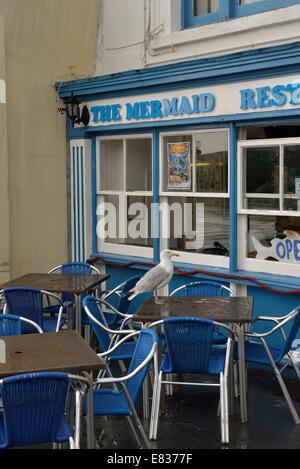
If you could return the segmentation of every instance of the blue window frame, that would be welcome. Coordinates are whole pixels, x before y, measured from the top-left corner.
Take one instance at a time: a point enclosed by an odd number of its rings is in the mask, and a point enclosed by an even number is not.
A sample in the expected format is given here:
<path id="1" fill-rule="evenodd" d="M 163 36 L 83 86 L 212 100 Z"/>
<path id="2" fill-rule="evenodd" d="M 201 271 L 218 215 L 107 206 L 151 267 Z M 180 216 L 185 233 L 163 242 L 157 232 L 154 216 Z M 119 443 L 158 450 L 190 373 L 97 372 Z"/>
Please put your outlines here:
<path id="1" fill-rule="evenodd" d="M 267 11 L 286 7 L 297 4 L 300 4 L 300 0 L 199 0 L 182 0 L 182 23 L 183 29 L 215 23 L 260 13 Z"/>

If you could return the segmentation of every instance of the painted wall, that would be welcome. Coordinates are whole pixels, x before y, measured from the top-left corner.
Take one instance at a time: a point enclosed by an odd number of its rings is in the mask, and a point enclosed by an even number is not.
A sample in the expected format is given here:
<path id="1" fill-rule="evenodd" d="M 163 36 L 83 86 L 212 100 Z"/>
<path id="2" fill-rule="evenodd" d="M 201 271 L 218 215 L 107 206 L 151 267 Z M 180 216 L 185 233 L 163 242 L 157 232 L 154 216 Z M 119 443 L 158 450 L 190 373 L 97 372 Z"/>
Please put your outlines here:
<path id="1" fill-rule="evenodd" d="M 57 81 L 77 78 L 93 75 L 95 71 L 96 45 L 99 5 L 99 0 L 26 0 L 0 0 L 5 23 L 7 80 L 8 145 L 10 230 L 10 261 L 12 277 L 31 271 L 42 272 L 68 259 L 68 205 L 67 191 L 69 151 L 66 139 L 66 118 L 58 113 L 57 108 L 62 105 L 57 100 L 53 84 Z M 0 205 L 1 221 L 6 220 L 7 204 L 5 178 L 5 162 L 0 151 Z M 8 262 L 7 223 L 1 223 L 0 246 L 0 273 L 2 263 Z M 0 27 L 0 74 L 2 73 L 3 57 L 2 40 Z M 2 123 L 4 118 L 0 106 L 1 132 L 1 146 L 6 144 L 2 136 L 3 128 Z"/>
<path id="2" fill-rule="evenodd" d="M 0 282 L 4 282 L 9 279 L 10 271 L 9 233 L 9 211 L 8 188 L 8 166 L 7 143 L 7 107 L 5 103 L 6 94 L 4 89 L 6 77 L 5 56 L 5 45 L 4 24 L 0 9 L 0 80 L 5 81 L 0 83 L 0 163 L 0 217 L 1 223 L 0 246 Z"/>
<path id="3" fill-rule="evenodd" d="M 180 0 L 101 0 L 102 8 L 98 46 L 96 75 L 106 74 L 176 61 L 235 52 L 251 48 L 252 49 L 293 42 L 300 40 L 300 5 L 293 6 L 216 24 L 208 25 L 180 31 L 181 23 Z"/>

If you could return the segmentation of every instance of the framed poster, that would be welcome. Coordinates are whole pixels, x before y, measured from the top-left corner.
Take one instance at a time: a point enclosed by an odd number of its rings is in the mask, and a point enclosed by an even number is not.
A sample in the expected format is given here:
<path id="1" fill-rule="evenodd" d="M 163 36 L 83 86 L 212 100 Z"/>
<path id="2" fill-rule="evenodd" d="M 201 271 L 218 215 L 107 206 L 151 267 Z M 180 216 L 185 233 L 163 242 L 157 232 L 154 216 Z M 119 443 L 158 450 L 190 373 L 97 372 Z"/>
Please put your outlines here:
<path id="1" fill-rule="evenodd" d="M 168 143 L 167 155 L 168 161 L 168 190 L 191 190 L 191 146 L 189 142 L 183 142 L 181 143 Z"/>

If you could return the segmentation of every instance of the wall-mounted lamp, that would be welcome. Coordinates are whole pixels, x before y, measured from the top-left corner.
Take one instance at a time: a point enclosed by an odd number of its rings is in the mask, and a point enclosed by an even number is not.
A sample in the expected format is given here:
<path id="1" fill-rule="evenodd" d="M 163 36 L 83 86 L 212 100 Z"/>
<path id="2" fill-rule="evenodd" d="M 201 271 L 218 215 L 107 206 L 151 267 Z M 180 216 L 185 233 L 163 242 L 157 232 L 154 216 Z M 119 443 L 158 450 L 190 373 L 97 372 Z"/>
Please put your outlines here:
<path id="1" fill-rule="evenodd" d="M 65 108 L 58 108 L 58 110 L 62 115 L 66 114 L 68 118 L 72 121 L 72 125 L 83 123 L 86 127 L 89 123 L 90 119 L 90 116 L 89 111 L 86 105 L 83 108 L 81 112 L 80 105 L 81 103 L 73 94 L 69 97 L 64 99 L 64 102 L 66 106 Z"/>

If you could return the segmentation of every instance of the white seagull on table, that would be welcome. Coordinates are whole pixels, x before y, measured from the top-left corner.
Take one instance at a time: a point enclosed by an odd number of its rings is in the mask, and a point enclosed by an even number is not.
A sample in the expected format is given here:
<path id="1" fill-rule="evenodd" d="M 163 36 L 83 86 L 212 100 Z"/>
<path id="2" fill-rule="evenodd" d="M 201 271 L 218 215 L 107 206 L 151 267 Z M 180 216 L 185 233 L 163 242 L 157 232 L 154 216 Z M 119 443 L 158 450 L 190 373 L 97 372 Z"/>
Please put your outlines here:
<path id="1" fill-rule="evenodd" d="M 168 249 L 161 251 L 161 260 L 160 264 L 156 266 L 146 273 L 144 277 L 139 280 L 133 290 L 130 293 L 132 294 L 127 298 L 130 300 L 134 299 L 139 294 L 153 291 L 156 299 L 158 298 L 159 290 L 169 284 L 172 279 L 174 272 L 174 268 L 172 260 L 171 261 L 172 257 L 180 257 L 178 254 Z"/>

